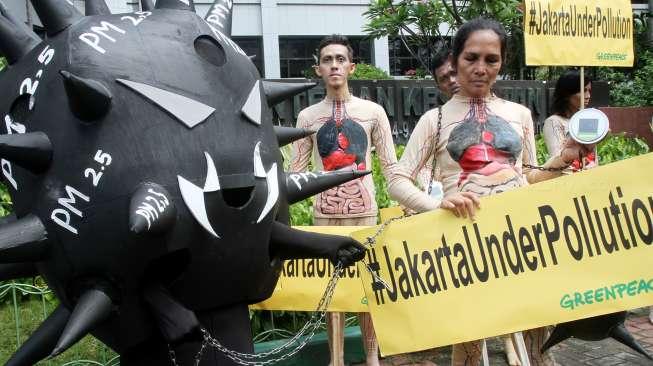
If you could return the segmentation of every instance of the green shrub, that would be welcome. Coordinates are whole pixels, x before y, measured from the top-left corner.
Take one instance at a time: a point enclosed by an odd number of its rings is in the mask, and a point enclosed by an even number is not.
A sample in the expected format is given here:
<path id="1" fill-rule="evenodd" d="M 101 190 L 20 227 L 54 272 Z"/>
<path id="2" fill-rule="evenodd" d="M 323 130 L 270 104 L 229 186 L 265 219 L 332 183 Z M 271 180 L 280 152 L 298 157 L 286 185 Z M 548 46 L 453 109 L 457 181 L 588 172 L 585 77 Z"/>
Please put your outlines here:
<path id="1" fill-rule="evenodd" d="M 611 134 L 598 144 L 597 149 L 597 153 L 600 165 L 608 164 L 617 161 L 648 153 L 650 149 L 646 143 L 642 139 L 638 138 L 626 137 L 625 134 Z M 546 145 L 541 135 L 536 138 L 536 144 L 538 164 L 543 165 L 549 157 Z"/>
<path id="2" fill-rule="evenodd" d="M 387 188 L 387 183 L 385 178 L 382 173 L 380 161 L 376 153 L 372 154 L 372 168 L 373 180 L 375 185 L 376 197 L 377 204 L 379 209 L 389 207 L 397 204 L 396 202 L 390 199 Z M 401 145 L 396 145 L 396 150 L 397 158 L 399 159 L 403 153 L 405 146 Z"/>
<path id="3" fill-rule="evenodd" d="M 356 69 L 350 79 L 367 80 L 376 80 L 393 79 L 388 73 L 381 69 L 373 65 L 362 63 L 356 65 Z"/>
<path id="4" fill-rule="evenodd" d="M 602 67 L 597 69 L 597 75 L 599 80 L 607 80 L 610 84 L 611 105 L 624 107 L 631 106 L 649 106 L 653 105 L 653 88 L 650 82 L 650 76 L 653 75 L 653 49 L 648 43 L 647 35 L 648 31 L 647 20 L 650 15 L 645 13 L 641 14 L 634 14 L 633 20 L 634 28 L 634 64 L 632 68 L 612 68 Z"/>
<path id="5" fill-rule="evenodd" d="M 355 72 L 351 75 L 349 79 L 354 80 L 380 80 L 393 79 L 388 73 L 381 69 L 373 65 L 368 64 L 364 63 L 356 64 L 356 68 Z M 310 67 L 302 71 L 303 76 L 308 79 L 320 79 L 315 72 L 314 67 Z"/>

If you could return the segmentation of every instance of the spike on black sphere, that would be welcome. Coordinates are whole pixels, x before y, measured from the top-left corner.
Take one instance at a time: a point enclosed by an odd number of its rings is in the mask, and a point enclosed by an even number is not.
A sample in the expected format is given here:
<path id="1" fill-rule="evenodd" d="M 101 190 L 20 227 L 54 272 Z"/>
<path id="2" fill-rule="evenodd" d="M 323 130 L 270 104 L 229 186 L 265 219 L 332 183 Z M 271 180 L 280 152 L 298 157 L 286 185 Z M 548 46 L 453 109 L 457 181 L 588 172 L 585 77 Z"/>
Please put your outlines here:
<path id="1" fill-rule="evenodd" d="M 52 157 L 52 146 L 49 138 L 45 133 L 36 131 L 22 134 L 0 135 L 0 157 L 8 160 L 36 174 L 46 171 L 50 165 Z"/>
<path id="2" fill-rule="evenodd" d="M 159 284 L 154 284 L 145 289 L 144 298 L 150 307 L 155 318 L 159 329 L 166 341 L 170 343 L 175 343 L 197 331 L 200 329 L 200 324 L 194 312 L 188 309 L 172 296 L 166 288 Z"/>
<path id="3" fill-rule="evenodd" d="M 41 42 L 41 38 L 25 23 L 19 19 L 5 7 L 1 0 L 0 2 L 0 14 L 10 21 L 16 28 L 20 28 L 21 32 L 25 33 L 28 37 L 32 39 L 35 45 Z"/>
<path id="4" fill-rule="evenodd" d="M 104 0 L 85 0 L 85 15 L 89 16 L 100 15 L 109 15 L 112 13 Z"/>
<path id="5" fill-rule="evenodd" d="M 15 63 L 26 55 L 39 44 L 40 40 L 34 38 L 32 34 L 26 32 L 24 28 L 12 23 L 10 19 L 0 16 L 0 51 L 7 59 L 10 65 Z"/>
<path id="6" fill-rule="evenodd" d="M 318 84 L 311 82 L 300 82 L 296 83 L 272 81 L 265 80 L 263 83 L 264 92 L 266 96 L 268 105 L 273 106 L 281 102 L 286 99 L 310 89 Z"/>
<path id="7" fill-rule="evenodd" d="M 301 201 L 314 195 L 352 180 L 360 178 L 372 172 L 370 171 L 360 171 L 353 170 L 349 171 L 316 172 L 298 173 L 286 173 L 286 186 L 289 204 L 295 203 Z"/>
<path id="8" fill-rule="evenodd" d="M 622 323 L 612 329 L 609 334 L 610 337 L 634 350 L 650 360 L 653 360 L 653 358 L 635 339 L 626 328 Z"/>
<path id="9" fill-rule="evenodd" d="M 151 234 L 159 234 L 171 230 L 175 223 L 176 215 L 176 210 L 170 194 L 164 187 L 155 183 L 142 183 L 133 195 L 130 202 L 129 227 L 132 232 L 136 234 L 150 233 Z"/>
<path id="10" fill-rule="evenodd" d="M 195 12 L 195 6 L 193 0 L 183 0 L 185 1 L 177 0 L 157 0 L 155 7 L 155 9 L 163 9 L 186 10 Z"/>
<path id="11" fill-rule="evenodd" d="M 29 338 L 13 355 L 8 361 L 5 366 L 24 366 L 33 365 L 49 356 L 54 348 L 63 330 L 67 323 L 70 316 L 70 312 L 60 304 L 37 329 L 32 334 Z"/>
<path id="12" fill-rule="evenodd" d="M 315 131 L 311 131 L 307 129 L 300 128 L 296 128 L 280 126 L 275 126 L 274 128 L 277 139 L 280 147 L 287 145 L 293 142 L 303 138 L 311 135 L 315 133 Z"/>
<path id="13" fill-rule="evenodd" d="M 79 77 L 62 69 L 61 74 L 64 80 L 64 85 L 71 111 L 80 119 L 88 122 L 99 119 L 107 113 L 111 106 L 112 94 L 106 87 L 99 82 L 94 80 Z"/>
<path id="14" fill-rule="evenodd" d="M 50 357 L 57 356 L 66 350 L 94 329 L 98 325 L 102 322 L 107 319 L 111 312 L 113 304 L 108 295 L 104 292 L 98 289 L 91 289 L 82 294 L 70 316 L 64 329 L 59 339 L 51 353 Z"/>
<path id="15" fill-rule="evenodd" d="M 589 341 L 599 341 L 608 338 L 612 338 L 620 342 L 648 358 L 652 358 L 637 342 L 634 338 L 627 330 L 624 325 L 627 316 L 627 312 L 617 312 L 574 321 L 557 324 L 549 337 L 546 341 L 541 350 L 542 353 L 559 343 L 571 337 Z"/>
<path id="16" fill-rule="evenodd" d="M 36 216 L 31 214 L 14 222 L 4 225 L 0 229 L 0 263 L 36 262 L 46 258 L 48 254 L 50 246 L 47 240 L 47 232 L 41 220 Z"/>
<path id="17" fill-rule="evenodd" d="M 76 8 L 65 0 L 31 0 L 32 4 L 49 36 L 53 36 L 62 31 L 71 25 L 79 21 L 83 16 Z"/>
<path id="18" fill-rule="evenodd" d="M 150 11 L 154 10 L 154 5 L 152 1 L 153 0 L 140 0 L 141 8 L 142 11 Z"/>
<path id="19" fill-rule="evenodd" d="M 215 0 L 207 13 L 205 20 L 216 28 L 225 35 L 230 37 L 232 32 L 233 0 Z"/>

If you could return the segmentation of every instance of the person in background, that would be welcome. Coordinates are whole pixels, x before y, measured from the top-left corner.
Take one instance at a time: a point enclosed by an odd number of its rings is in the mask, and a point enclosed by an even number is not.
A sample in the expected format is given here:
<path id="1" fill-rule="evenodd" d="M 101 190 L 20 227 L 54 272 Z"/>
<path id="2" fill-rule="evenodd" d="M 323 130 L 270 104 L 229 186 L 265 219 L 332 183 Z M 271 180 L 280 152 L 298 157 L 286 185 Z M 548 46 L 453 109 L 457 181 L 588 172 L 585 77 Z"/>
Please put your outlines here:
<path id="1" fill-rule="evenodd" d="M 449 101 L 439 108 L 430 110 L 421 117 L 409 139 L 402 157 L 389 182 L 389 192 L 392 198 L 413 211 L 421 212 L 442 208 L 449 210 L 456 216 L 474 218 L 476 210 L 480 207 L 479 196 L 493 195 L 533 183 L 560 176 L 562 170 L 569 166 L 576 157 L 587 153 L 582 146 L 569 139 L 563 145 L 560 154 L 552 156 L 543 166 L 555 171 L 531 169 L 536 163 L 535 141 L 531 111 L 523 106 L 497 97 L 491 91 L 505 59 L 507 38 L 505 29 L 496 21 L 478 17 L 460 27 L 454 39 L 452 51 L 452 65 L 455 70 L 460 89 Z M 440 200 L 419 189 L 415 183 L 417 173 L 421 171 L 428 161 L 440 168 L 440 176 L 444 189 L 444 198 Z M 532 365 L 555 365 L 550 353 L 541 354 L 539 350 L 548 335 L 546 327 L 524 331 L 526 345 Z M 481 339 L 453 345 L 452 366 L 479 366 L 482 350 Z"/>
<path id="2" fill-rule="evenodd" d="M 580 110 L 581 103 L 580 88 L 580 75 L 578 71 L 574 70 L 569 70 L 559 77 L 556 83 L 553 96 L 552 111 L 554 113 L 545 120 L 543 130 L 543 136 L 550 156 L 558 155 L 563 147 L 568 134 L 568 126 L 570 117 Z M 597 166 L 598 162 L 595 151 L 591 151 L 588 155 L 581 159 L 576 158 L 567 170 L 563 172 L 565 174 Z M 592 84 L 590 79 L 587 76 L 584 80 L 584 105 L 587 106 L 591 98 L 591 90 Z"/>
<path id="3" fill-rule="evenodd" d="M 459 86 L 456 77 L 455 71 L 452 66 L 450 57 L 451 53 L 450 48 L 442 48 L 435 56 L 431 64 L 431 68 L 436 85 L 439 91 L 438 96 L 438 105 L 442 105 L 452 97 L 459 90 Z M 416 181 L 418 186 L 441 200 L 443 194 L 442 187 L 438 179 L 439 175 L 438 167 L 433 167 L 429 161 L 417 175 Z"/>
<path id="4" fill-rule="evenodd" d="M 452 66 L 450 57 L 451 53 L 449 49 L 445 48 L 436 55 L 433 62 L 432 68 L 437 86 L 440 92 L 439 100 L 440 104 L 444 104 L 449 99 L 456 93 L 457 93 L 460 87 L 456 79 L 456 74 L 454 69 Z"/>
<path id="5" fill-rule="evenodd" d="M 389 179 L 397 161 L 390 125 L 384 109 L 378 104 L 352 96 L 349 91 L 348 78 L 354 72 L 353 51 L 346 37 L 338 35 L 324 37 L 318 48 L 318 63 L 315 67 L 315 72 L 323 80 L 326 90 L 326 97 L 320 102 L 306 108 L 299 113 L 296 127 L 316 131 L 313 135 L 297 141 L 293 145 L 293 158 L 290 171 L 301 172 L 306 170 L 312 158 L 315 170 L 333 171 L 338 170 L 372 170 L 371 150 L 373 146 L 379 158 L 384 176 Z M 373 180 L 371 174 L 316 195 L 314 203 L 314 225 L 319 226 L 371 226 L 376 224 L 378 211 Z M 344 366 L 344 313 L 328 313 L 327 320 L 331 366 Z M 360 313 L 359 320 L 367 358 L 365 363 L 369 366 L 379 366 L 378 345 L 369 313 Z"/>

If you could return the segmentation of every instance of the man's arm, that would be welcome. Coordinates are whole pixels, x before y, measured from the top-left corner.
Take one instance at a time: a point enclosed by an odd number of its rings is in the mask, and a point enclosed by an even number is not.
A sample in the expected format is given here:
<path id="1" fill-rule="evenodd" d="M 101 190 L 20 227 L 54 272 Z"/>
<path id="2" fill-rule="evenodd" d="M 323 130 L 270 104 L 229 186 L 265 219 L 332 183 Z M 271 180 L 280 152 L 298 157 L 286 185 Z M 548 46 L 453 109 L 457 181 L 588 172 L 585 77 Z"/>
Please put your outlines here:
<path id="1" fill-rule="evenodd" d="M 296 141 L 292 143 L 292 158 L 290 166 L 290 172 L 302 172 L 306 171 L 310 162 L 313 149 L 313 143 L 312 136 L 308 136 Z M 296 126 L 298 128 L 306 128 L 307 120 L 304 111 L 299 114 Z"/>

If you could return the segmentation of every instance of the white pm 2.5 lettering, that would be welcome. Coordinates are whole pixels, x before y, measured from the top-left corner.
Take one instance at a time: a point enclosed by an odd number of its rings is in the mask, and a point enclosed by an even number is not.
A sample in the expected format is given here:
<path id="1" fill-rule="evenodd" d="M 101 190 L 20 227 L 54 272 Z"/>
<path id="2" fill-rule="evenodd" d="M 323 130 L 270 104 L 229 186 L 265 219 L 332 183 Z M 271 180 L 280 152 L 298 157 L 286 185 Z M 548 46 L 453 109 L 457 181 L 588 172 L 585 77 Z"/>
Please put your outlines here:
<path id="1" fill-rule="evenodd" d="M 116 43 L 117 41 L 116 37 L 126 34 L 125 30 L 107 21 L 100 21 L 100 26 L 91 26 L 89 32 L 82 33 L 78 38 L 85 44 L 89 46 L 96 51 L 102 54 L 107 53 L 103 43 L 109 42 Z M 153 13 L 145 11 L 143 12 L 134 12 L 133 15 L 125 15 L 119 19 L 134 26 L 138 26 L 145 19 Z"/>

